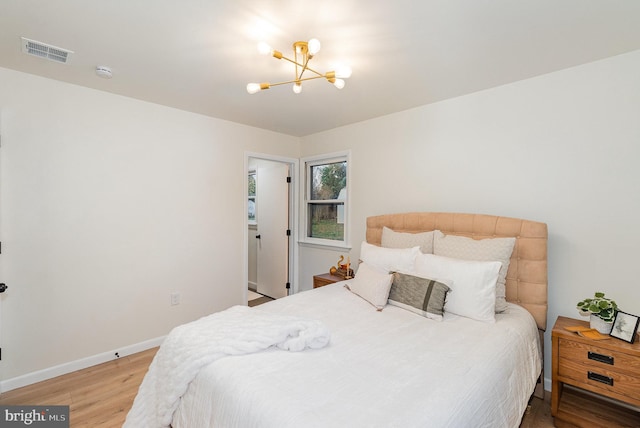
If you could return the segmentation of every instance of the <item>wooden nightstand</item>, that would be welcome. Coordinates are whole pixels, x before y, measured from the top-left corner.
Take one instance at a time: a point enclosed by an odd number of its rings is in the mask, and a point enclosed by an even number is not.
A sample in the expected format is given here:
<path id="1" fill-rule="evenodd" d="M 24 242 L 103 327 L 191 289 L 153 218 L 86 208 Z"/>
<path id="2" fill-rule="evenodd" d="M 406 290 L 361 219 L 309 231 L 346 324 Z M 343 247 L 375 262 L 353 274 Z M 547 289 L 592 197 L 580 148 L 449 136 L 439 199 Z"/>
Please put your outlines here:
<path id="1" fill-rule="evenodd" d="M 640 427 L 640 343 L 631 344 L 614 338 L 603 340 L 590 340 L 564 329 L 569 326 L 589 326 L 587 322 L 559 316 L 552 331 L 552 396 L 551 411 L 557 427 L 575 426 L 582 427 Z"/>
<path id="2" fill-rule="evenodd" d="M 326 274 L 314 275 L 313 280 L 313 288 L 321 287 L 326 285 L 344 280 L 342 277 L 336 276 L 329 273 L 324 273 Z"/>

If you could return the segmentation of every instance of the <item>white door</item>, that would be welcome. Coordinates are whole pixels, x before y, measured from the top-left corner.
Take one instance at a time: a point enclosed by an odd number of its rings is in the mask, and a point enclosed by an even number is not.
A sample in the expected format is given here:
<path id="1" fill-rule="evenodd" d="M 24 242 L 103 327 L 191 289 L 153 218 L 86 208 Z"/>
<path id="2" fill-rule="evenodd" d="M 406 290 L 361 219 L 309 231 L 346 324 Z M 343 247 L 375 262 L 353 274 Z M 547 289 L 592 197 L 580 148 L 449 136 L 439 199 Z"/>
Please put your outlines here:
<path id="1" fill-rule="evenodd" d="M 1 241 L 0 243 L 0 293 L 4 293 L 6 289 L 4 282 L 2 256 Z M 2 122 L 2 112 L 0 109 L 0 164 L 1 166 L 2 149 L 1 151 L 2 141 Z M 0 310 L 0 350 L 2 343 L 2 314 Z M 3 188 L 2 184 L 6 182 L 6 180 L 0 180 L 0 204 L 2 199 L 2 195 L 5 189 Z M 3 366 L 1 361 L 0 362 L 0 379 L 4 379 L 2 371 Z M 3 297 L 3 294 L 0 294 L 0 308 L 1 309 Z M 2 237 L 2 233 L 3 229 L 0 227 L 0 242 Z M 1 350 L 0 352 L 0 359 L 1 359 Z M 0 394 L 2 391 L 0 387 Z"/>
<path id="2" fill-rule="evenodd" d="M 257 242 L 257 291 L 262 294 L 274 298 L 284 297 L 289 293 L 286 287 L 289 277 L 289 244 L 290 236 L 286 235 L 289 228 L 289 184 L 287 180 L 289 173 L 289 164 L 273 161 L 259 160 L 257 170 L 256 210 L 257 220 L 256 238 Z"/>

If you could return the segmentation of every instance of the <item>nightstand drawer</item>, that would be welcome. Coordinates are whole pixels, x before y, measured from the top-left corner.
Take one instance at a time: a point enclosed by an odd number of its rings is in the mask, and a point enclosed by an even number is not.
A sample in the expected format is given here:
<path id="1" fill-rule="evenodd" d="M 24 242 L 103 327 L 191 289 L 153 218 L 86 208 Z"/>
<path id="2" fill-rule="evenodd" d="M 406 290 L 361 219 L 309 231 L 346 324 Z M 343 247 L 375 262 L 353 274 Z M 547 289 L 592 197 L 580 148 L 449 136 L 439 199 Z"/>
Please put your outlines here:
<path id="1" fill-rule="evenodd" d="M 624 353 L 603 348 L 593 345 L 578 342 L 571 340 L 559 339 L 559 353 L 561 361 L 571 361 L 589 368 L 593 371 L 600 371 L 605 370 L 640 379 L 640 359 L 631 355 Z"/>
<path id="2" fill-rule="evenodd" d="M 572 384 L 581 387 L 590 386 L 595 389 L 628 397 L 634 399 L 640 398 L 640 377 L 630 375 L 626 373 L 606 368 L 601 364 L 597 366 L 585 364 L 569 359 L 561 359 L 558 368 L 558 374 L 559 376 L 573 380 Z"/>

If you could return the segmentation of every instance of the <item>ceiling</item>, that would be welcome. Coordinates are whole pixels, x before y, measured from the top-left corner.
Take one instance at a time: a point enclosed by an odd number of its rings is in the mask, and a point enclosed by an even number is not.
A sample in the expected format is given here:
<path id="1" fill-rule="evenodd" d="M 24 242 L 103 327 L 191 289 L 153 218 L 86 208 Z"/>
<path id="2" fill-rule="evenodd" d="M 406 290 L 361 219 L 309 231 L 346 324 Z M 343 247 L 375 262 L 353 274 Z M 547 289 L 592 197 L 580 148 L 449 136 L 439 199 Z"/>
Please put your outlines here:
<path id="1" fill-rule="evenodd" d="M 8 68 L 286 134 L 303 136 L 407 109 L 640 49 L 640 0 L 394 0 L 260 0 L 136 0 L 122 1 L 70 0 L 0 0 L 0 67 Z M 257 53 L 256 44 L 263 40 L 290 57 L 292 42 L 316 37 L 323 46 L 312 62 L 313 68 L 324 73 L 340 63 L 350 65 L 354 73 L 341 91 L 321 79 L 303 83 L 303 94 L 295 95 L 288 84 L 249 96 L 245 88 L 248 82 L 292 80 L 293 65 Z M 21 36 L 74 51 L 67 65 L 41 59 L 21 52 Z M 113 69 L 113 79 L 97 78 L 94 69 L 101 64 Z"/>

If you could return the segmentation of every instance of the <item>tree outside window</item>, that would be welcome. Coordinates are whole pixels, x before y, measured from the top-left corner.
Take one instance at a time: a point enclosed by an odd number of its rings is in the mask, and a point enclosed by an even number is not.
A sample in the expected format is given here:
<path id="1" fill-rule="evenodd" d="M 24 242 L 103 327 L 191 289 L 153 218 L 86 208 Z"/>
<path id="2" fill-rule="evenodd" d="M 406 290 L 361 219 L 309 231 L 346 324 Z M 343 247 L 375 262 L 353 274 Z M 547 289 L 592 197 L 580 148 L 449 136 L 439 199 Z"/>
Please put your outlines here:
<path id="1" fill-rule="evenodd" d="M 345 207 L 347 199 L 347 160 L 345 155 L 337 158 L 307 162 L 307 195 L 306 202 L 307 208 L 306 212 L 307 238 L 346 242 L 346 237 Z"/>
<path id="2" fill-rule="evenodd" d="M 256 223 L 256 171 L 251 171 L 248 175 L 248 220 L 251 225 Z"/>

